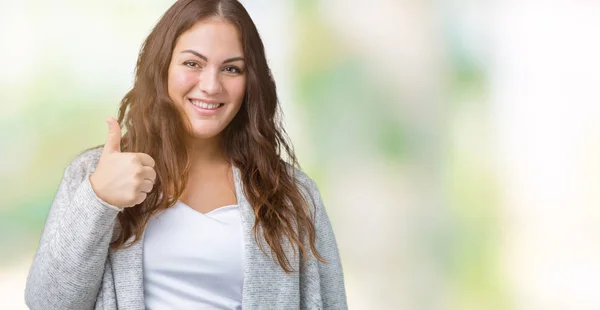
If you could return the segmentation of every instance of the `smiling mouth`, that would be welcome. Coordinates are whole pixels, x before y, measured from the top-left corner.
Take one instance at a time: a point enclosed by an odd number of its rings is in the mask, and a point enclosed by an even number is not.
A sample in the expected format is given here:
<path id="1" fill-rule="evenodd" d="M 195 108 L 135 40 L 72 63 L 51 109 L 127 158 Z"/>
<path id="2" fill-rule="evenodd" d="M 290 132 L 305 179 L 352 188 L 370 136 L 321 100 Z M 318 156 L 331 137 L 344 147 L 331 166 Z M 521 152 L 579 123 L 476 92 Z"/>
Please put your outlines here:
<path id="1" fill-rule="evenodd" d="M 225 104 L 223 103 L 209 103 L 199 100 L 189 100 L 191 104 L 195 106 L 196 107 L 208 110 L 215 110 L 223 106 Z"/>

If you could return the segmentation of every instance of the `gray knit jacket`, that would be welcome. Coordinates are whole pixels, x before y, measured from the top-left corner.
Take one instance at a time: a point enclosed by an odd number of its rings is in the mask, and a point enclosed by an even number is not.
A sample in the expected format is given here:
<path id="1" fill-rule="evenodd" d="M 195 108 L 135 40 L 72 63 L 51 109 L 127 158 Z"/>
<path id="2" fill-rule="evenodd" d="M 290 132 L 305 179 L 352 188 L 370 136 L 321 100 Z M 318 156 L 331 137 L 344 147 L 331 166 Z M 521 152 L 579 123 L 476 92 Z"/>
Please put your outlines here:
<path id="1" fill-rule="evenodd" d="M 128 248 L 113 251 L 108 245 L 118 231 L 118 209 L 99 199 L 90 185 L 89 177 L 97 165 L 102 148 L 87 151 L 75 158 L 66 169 L 50 210 L 36 254 L 28 276 L 25 292 L 25 300 L 30 309 L 60 310 L 73 309 L 135 310 L 144 308 L 142 256 L 143 240 Z M 240 207 L 244 234 L 244 264 L 242 308 L 249 309 L 347 309 L 341 262 L 332 228 L 315 182 L 297 169 L 296 178 L 308 201 L 315 208 L 316 248 L 328 263 L 322 263 L 310 254 L 306 260 L 299 259 L 288 244 L 285 250 L 296 272 L 286 274 L 273 259 L 267 245 L 268 256 L 260 250 L 253 233 L 255 218 L 252 208 L 243 194 L 243 185 L 238 168 L 233 168 L 237 199 Z M 260 234 L 259 242 L 265 242 Z"/>

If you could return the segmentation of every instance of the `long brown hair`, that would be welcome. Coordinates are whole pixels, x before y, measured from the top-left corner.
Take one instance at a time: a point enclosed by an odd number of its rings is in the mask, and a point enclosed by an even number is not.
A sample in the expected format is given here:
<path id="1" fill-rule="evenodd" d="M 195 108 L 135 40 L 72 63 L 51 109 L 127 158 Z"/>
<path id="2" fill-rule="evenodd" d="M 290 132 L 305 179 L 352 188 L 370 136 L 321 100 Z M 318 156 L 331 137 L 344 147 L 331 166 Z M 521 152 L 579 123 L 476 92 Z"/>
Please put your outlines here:
<path id="1" fill-rule="evenodd" d="M 131 208 L 126 208 L 118 216 L 121 229 L 118 236 L 110 245 L 114 250 L 139 242 L 147 223 L 151 216 L 172 206 L 182 194 L 187 184 L 190 167 L 190 152 L 185 143 L 185 132 L 189 130 L 185 118 L 169 97 L 167 89 L 167 76 L 173 49 L 179 36 L 200 20 L 216 16 L 236 26 L 240 34 L 246 62 L 247 81 L 245 98 L 238 113 L 223 132 L 223 151 L 230 161 L 240 170 L 246 198 L 253 208 L 256 219 L 254 226 L 254 237 L 262 251 L 266 252 L 260 237 L 260 233 L 275 255 L 275 259 L 287 273 L 294 270 L 284 250 L 284 244 L 289 244 L 306 259 L 309 249 L 317 259 L 324 261 L 315 248 L 315 228 L 310 208 L 295 180 L 293 168 L 299 165 L 281 123 L 280 109 L 275 84 L 266 60 L 262 41 L 254 24 L 244 7 L 237 0 L 178 0 L 160 19 L 143 44 L 137 61 L 134 85 L 121 101 L 118 122 L 127 129 L 122 141 L 122 151 L 147 153 L 155 159 L 157 176 L 154 188 L 143 203 Z M 309 241 L 308 250 L 304 243 L 305 237 Z M 283 156 L 287 156 L 288 163 L 284 162 Z M 133 242 L 126 243 L 133 236 Z"/>

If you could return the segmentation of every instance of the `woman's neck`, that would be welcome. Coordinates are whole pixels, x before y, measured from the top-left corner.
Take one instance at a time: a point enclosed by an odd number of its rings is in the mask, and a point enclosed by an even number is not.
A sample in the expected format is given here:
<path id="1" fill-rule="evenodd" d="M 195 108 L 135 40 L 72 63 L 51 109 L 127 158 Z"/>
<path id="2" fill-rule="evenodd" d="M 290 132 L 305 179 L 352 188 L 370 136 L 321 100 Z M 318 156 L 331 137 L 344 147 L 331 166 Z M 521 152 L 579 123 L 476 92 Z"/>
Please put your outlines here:
<path id="1" fill-rule="evenodd" d="M 192 170 L 200 169 L 209 166 L 227 163 L 227 161 L 221 145 L 219 137 L 215 137 L 210 139 L 197 139 L 191 142 L 190 152 L 190 156 L 192 164 Z"/>

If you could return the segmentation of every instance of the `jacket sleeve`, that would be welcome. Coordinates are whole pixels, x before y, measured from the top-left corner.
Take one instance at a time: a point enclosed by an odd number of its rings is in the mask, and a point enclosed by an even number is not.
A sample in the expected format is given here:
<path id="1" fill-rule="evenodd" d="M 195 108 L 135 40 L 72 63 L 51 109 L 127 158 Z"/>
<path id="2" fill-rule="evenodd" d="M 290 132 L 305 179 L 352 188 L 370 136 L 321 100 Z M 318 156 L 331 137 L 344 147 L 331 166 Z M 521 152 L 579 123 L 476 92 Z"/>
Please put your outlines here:
<path id="1" fill-rule="evenodd" d="M 67 168 L 51 206 L 39 245 L 27 279 L 25 294 L 25 302 L 30 309 L 90 309 L 94 307 L 101 283 L 115 220 L 119 212 L 119 208 L 107 204 L 98 198 L 92 188 L 89 179 L 92 168 L 86 167 L 94 157 L 85 153 L 75 159 Z"/>
<path id="2" fill-rule="evenodd" d="M 312 179 L 308 178 L 307 182 L 309 194 L 315 207 L 315 212 L 316 248 L 319 253 L 326 261 L 326 263 L 318 262 L 319 279 L 321 294 L 322 309 L 327 310 L 348 309 L 345 290 L 342 266 L 336 240 L 333 231 L 329 218 L 326 211 L 319 191 L 315 183 Z"/>

